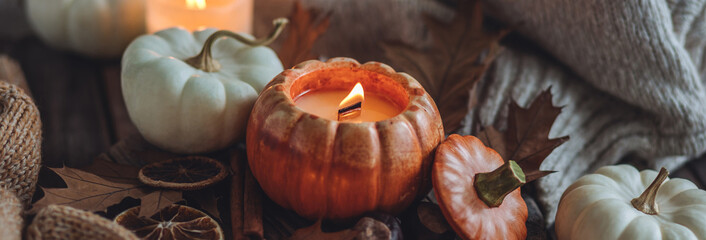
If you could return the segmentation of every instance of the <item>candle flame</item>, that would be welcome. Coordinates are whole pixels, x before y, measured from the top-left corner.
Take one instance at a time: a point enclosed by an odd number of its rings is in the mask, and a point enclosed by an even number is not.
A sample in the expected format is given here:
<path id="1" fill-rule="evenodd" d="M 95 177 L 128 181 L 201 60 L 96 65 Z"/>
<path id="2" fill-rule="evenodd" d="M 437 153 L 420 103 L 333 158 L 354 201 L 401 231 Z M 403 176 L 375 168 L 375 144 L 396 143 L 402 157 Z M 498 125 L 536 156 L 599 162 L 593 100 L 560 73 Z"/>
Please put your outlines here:
<path id="1" fill-rule="evenodd" d="M 338 119 L 339 121 L 356 118 L 356 117 L 360 116 L 362 108 L 362 103 L 364 99 L 364 91 L 361 84 L 357 83 L 347 96 L 340 102 L 338 112 Z"/>
<path id="2" fill-rule="evenodd" d="M 202 10 L 206 8 L 207 7 L 206 0 L 185 0 L 187 8 L 193 10 Z"/>
<path id="3" fill-rule="evenodd" d="M 364 91 L 362 85 L 359 83 L 357 83 L 347 96 L 341 101 L 339 105 L 339 109 L 345 108 L 360 102 L 363 102 L 364 98 Z"/>

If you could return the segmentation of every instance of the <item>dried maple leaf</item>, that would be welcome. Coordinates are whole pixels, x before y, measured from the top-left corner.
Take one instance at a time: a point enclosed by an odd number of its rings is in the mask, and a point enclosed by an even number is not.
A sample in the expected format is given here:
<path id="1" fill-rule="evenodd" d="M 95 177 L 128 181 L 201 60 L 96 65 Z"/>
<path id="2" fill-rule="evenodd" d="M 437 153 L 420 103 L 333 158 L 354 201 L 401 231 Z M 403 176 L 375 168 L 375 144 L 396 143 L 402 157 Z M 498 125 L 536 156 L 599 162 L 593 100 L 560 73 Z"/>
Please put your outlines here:
<path id="1" fill-rule="evenodd" d="M 162 206 L 168 206 L 177 201 L 181 200 L 181 192 L 151 188 L 140 182 L 137 177 L 138 170 L 134 167 L 112 163 L 97 159 L 92 165 L 87 167 L 86 171 L 67 167 L 57 168 L 49 168 L 66 182 L 66 188 L 48 188 L 42 187 L 45 196 L 34 204 L 32 210 L 34 212 L 51 204 L 66 205 L 89 211 L 103 211 L 108 207 L 117 204 L 126 197 L 141 199 L 141 206 L 148 206 L 145 210 L 140 212 L 142 216 L 148 216 L 160 211 Z"/>
<path id="2" fill-rule="evenodd" d="M 569 136 L 551 139 L 548 136 L 554 121 L 561 111 L 561 107 L 555 107 L 552 103 L 552 95 L 550 89 L 547 89 L 534 99 L 527 109 L 522 108 L 514 101 L 510 102 L 507 126 L 507 130 L 503 133 L 490 126 L 479 132 L 477 135 L 482 142 L 487 146 L 494 149 L 506 160 L 515 160 L 525 173 L 526 183 L 554 172 L 552 171 L 540 171 L 539 168 L 544 159 L 556 148 L 568 140 Z"/>
<path id="3" fill-rule="evenodd" d="M 289 25 L 286 36 L 282 45 L 278 52 L 278 55 L 285 68 L 290 68 L 303 61 L 318 58 L 311 51 L 315 42 L 328 28 L 330 21 L 330 13 L 323 14 L 319 11 L 314 9 L 304 9 L 299 1 L 296 1 L 289 17 Z"/>
<path id="4" fill-rule="evenodd" d="M 435 101 L 442 117 L 445 130 L 449 133 L 458 129 L 468 110 L 469 93 L 472 87 L 482 76 L 500 50 L 498 41 L 509 32 L 505 30 L 495 31 L 489 31 L 483 28 L 483 16 L 480 1 L 460 2 L 460 4 L 454 20 L 449 23 L 443 23 L 430 17 L 426 17 L 427 26 L 433 39 L 432 45 L 424 49 L 418 49 L 404 44 L 394 43 L 382 44 L 386 56 L 397 68 L 408 73 L 420 82 Z"/>
<path id="5" fill-rule="evenodd" d="M 364 217 L 358 221 L 358 223 L 352 228 L 337 232 L 326 233 L 321 230 L 321 220 L 317 221 L 314 225 L 296 230 L 288 240 L 341 240 L 364 239 L 368 240 L 385 239 L 390 239 L 391 232 L 385 224 L 372 218 Z"/>

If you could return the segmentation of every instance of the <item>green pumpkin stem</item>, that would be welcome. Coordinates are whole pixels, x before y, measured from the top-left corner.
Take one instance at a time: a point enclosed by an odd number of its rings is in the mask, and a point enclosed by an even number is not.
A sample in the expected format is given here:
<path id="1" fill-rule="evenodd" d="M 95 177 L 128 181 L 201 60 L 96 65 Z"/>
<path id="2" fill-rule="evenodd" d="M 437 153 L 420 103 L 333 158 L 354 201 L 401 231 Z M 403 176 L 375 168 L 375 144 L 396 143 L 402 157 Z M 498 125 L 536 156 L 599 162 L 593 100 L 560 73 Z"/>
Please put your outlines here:
<path id="1" fill-rule="evenodd" d="M 287 18 L 278 18 L 273 21 L 274 28 L 270 34 L 266 38 L 258 39 L 251 39 L 239 33 L 235 33 L 227 30 L 219 30 L 208 37 L 200 53 L 195 56 L 185 60 L 186 63 L 198 69 L 208 72 L 215 72 L 219 70 L 221 66 L 211 55 L 211 50 L 212 46 L 216 40 L 222 37 L 228 37 L 233 38 L 245 44 L 253 47 L 258 46 L 267 45 L 273 42 L 281 33 L 288 22 Z"/>
<path id="2" fill-rule="evenodd" d="M 479 198 L 489 207 L 496 207 L 500 206 L 507 195 L 513 191 L 526 183 L 525 174 L 519 165 L 514 160 L 510 160 L 491 172 L 483 173 L 479 173 L 475 175 L 474 187 Z"/>
<path id="3" fill-rule="evenodd" d="M 669 174 L 668 170 L 662 167 L 656 178 L 639 197 L 632 199 L 631 203 L 636 209 L 646 214 L 655 215 L 659 213 L 659 208 L 656 202 L 656 196 L 659 189 Z"/>

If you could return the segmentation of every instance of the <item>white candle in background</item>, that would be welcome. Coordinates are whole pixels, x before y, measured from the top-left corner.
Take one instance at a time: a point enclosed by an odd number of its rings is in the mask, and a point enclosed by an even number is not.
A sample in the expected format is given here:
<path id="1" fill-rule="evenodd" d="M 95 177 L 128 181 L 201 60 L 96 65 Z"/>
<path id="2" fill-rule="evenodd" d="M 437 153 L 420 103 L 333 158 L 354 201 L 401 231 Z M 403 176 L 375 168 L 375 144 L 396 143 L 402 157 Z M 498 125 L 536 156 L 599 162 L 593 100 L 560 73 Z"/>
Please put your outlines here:
<path id="1" fill-rule="evenodd" d="M 191 31 L 198 30 L 205 28 L 216 28 L 220 30 L 228 30 L 236 32 L 252 33 L 253 11 L 253 0 L 146 0 L 146 23 L 148 32 L 153 33 L 167 28 L 179 26 L 187 29 Z"/>

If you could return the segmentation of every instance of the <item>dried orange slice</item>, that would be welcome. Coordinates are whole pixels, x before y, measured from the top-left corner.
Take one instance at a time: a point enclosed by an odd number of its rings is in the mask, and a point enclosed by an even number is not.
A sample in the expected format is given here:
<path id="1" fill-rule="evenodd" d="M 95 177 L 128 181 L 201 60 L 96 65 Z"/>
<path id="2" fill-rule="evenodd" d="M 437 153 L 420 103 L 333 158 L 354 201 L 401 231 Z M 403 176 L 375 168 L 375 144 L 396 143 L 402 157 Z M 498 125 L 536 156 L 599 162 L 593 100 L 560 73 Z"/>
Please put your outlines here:
<path id="1" fill-rule="evenodd" d="M 223 231 L 217 222 L 206 214 L 196 209 L 186 206 L 174 204 L 160 211 L 149 218 L 143 217 L 138 217 L 140 207 L 133 207 L 119 214 L 114 221 L 119 224 L 130 230 L 141 239 L 168 240 L 194 239 L 211 240 L 220 240 L 224 239 Z"/>
<path id="2" fill-rule="evenodd" d="M 218 161 L 210 158 L 197 156 L 188 156 L 190 157 L 177 158 L 149 164 L 141 168 L 138 176 L 140 181 L 150 186 L 164 188 L 182 190 L 196 190 L 205 188 L 222 180 L 227 176 L 227 171 L 224 165 Z"/>

